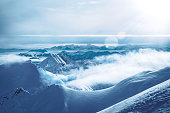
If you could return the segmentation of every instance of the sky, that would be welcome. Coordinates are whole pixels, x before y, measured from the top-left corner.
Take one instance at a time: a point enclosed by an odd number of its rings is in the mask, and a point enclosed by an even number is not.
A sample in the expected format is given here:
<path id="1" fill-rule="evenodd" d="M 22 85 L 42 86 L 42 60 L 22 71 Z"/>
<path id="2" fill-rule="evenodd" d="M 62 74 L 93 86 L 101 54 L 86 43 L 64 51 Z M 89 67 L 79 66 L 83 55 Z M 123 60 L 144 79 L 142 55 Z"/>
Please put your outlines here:
<path id="1" fill-rule="evenodd" d="M 137 35 L 169 35 L 170 15 L 170 9 L 168 5 L 170 2 L 169 0 L 47 0 L 0 0 L 0 43 L 3 47 L 4 43 L 33 43 L 50 42 L 52 41 L 57 42 L 57 40 L 85 40 L 85 39 L 80 36 L 78 39 L 73 37 L 68 38 L 64 38 L 65 35 L 84 35 L 90 37 L 89 35 L 102 35 L 115 35 L 124 34 Z M 95 40 L 93 36 L 92 38 L 87 38 L 86 40 L 90 39 Z M 49 35 L 54 38 L 45 37 Z M 57 37 L 57 35 L 64 35 L 61 37 Z"/>

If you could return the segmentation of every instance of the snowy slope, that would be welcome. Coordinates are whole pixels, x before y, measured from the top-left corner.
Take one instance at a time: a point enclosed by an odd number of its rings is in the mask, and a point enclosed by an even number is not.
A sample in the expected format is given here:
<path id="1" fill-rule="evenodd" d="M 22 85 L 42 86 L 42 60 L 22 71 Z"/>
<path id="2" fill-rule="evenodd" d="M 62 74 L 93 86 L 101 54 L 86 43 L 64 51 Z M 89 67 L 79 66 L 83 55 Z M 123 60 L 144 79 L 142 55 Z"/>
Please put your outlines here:
<path id="1" fill-rule="evenodd" d="M 68 108 L 71 113 L 93 113 L 97 111 L 100 111 L 103 107 L 103 109 L 117 103 L 134 95 L 143 91 L 164 81 L 170 79 L 169 72 L 170 74 L 170 68 L 166 68 L 155 72 L 144 72 L 126 79 L 122 81 L 113 87 L 107 89 L 96 91 L 89 92 L 77 91 L 73 91 L 70 93 L 66 93 L 69 98 L 67 104 L 68 104 Z M 79 106 L 78 109 L 77 108 L 76 110 L 77 106 Z M 81 101 L 76 101 L 76 100 L 80 100 Z M 71 96 L 71 97 L 68 96 L 72 95 Z M 90 109 L 89 107 L 90 105 Z"/>
<path id="2" fill-rule="evenodd" d="M 167 80 L 170 78 L 169 74 L 170 72 L 170 68 L 166 68 L 155 72 L 144 72 L 124 80 L 119 83 L 115 86 L 107 89 L 95 91 L 80 91 L 71 89 L 63 86 L 55 85 L 50 86 L 44 89 L 43 89 L 35 94 L 25 93 L 20 93 L 16 96 L 12 97 L 10 96 L 6 96 L 9 98 L 4 100 L 0 99 L 1 104 L 0 107 L 1 113 L 9 113 L 13 112 L 20 113 L 92 113 L 97 112 L 117 103 L 132 96 L 141 92 L 149 88 Z"/>
<path id="3" fill-rule="evenodd" d="M 118 103 L 110 107 L 99 112 L 100 113 L 156 113 L 160 112 L 162 113 L 166 113 L 170 112 L 170 79 L 166 81 L 148 89 L 136 95 Z"/>
<path id="4" fill-rule="evenodd" d="M 17 89 L 8 95 L 1 98 L 0 99 L 0 113 L 64 113 L 64 96 L 63 91 L 60 86 L 55 86 L 53 85 L 35 94 L 31 94 L 27 91 L 21 88 L 19 89 Z"/>
<path id="5" fill-rule="evenodd" d="M 17 63 L 5 65 L 0 65 L 0 96 L 3 95 L 4 95 L 10 91 L 15 89 L 19 87 L 22 87 L 27 90 L 30 91 L 36 90 L 38 88 L 42 86 L 41 82 L 40 81 L 40 74 L 37 69 L 37 67 L 33 64 L 29 62 L 24 62 L 26 63 Z"/>

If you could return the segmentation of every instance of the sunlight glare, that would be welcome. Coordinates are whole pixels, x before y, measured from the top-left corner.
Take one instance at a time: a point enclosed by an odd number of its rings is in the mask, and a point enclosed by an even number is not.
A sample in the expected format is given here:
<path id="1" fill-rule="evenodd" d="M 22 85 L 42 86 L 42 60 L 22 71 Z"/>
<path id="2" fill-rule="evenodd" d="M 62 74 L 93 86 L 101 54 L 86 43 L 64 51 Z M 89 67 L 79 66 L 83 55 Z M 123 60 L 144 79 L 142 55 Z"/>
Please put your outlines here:
<path id="1" fill-rule="evenodd" d="M 167 31 L 167 29 L 170 24 L 170 0 L 134 0 L 135 5 L 139 12 L 140 13 L 138 13 L 141 19 L 141 20 L 145 27 L 145 29 L 147 29 L 151 28 L 151 32 L 160 33 L 158 32 L 162 33 L 166 33 Z"/>
<path id="2" fill-rule="evenodd" d="M 139 0 L 141 1 L 137 0 L 137 4 L 139 5 L 137 5 L 141 11 L 144 15 L 148 16 L 153 19 L 158 18 L 156 19 L 163 20 L 168 19 L 170 17 L 168 13 L 170 10 L 170 6 L 169 8 L 170 2 L 170 0 Z"/>

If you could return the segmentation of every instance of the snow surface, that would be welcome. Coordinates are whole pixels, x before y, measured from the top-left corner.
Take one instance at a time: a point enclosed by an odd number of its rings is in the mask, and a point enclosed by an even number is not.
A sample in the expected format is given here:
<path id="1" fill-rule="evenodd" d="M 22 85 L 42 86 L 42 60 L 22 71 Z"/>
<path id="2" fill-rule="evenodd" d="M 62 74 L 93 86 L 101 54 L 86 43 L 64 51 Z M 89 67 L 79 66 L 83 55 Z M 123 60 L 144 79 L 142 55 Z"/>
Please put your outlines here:
<path id="1" fill-rule="evenodd" d="M 0 103 L 2 103 L 0 106 L 0 113 L 54 113 L 92 113 L 97 112 L 115 104 L 143 91 L 149 88 L 167 80 L 170 79 L 169 72 L 170 74 L 170 68 L 166 68 L 155 72 L 146 72 L 140 73 L 136 75 L 126 79 L 122 81 L 113 87 L 101 90 L 95 91 L 81 91 L 68 88 L 64 86 L 57 85 L 53 85 L 40 90 L 36 93 L 29 93 L 25 91 L 26 90 L 20 92 L 22 93 L 17 93 L 17 95 L 13 96 L 18 89 L 14 92 L 2 97 L 3 99 L 0 99 Z M 5 98 L 7 97 L 8 99 L 4 99 L 5 96 Z"/>
<path id="2" fill-rule="evenodd" d="M 120 102 L 114 105 L 99 112 L 97 113 L 157 113 L 159 112 L 166 113 L 170 112 L 170 79 L 166 81 L 148 89 L 138 94 Z"/>
<path id="3" fill-rule="evenodd" d="M 32 92 L 33 91 L 38 89 L 43 86 L 43 85 L 40 80 L 40 74 L 35 65 L 29 62 L 24 62 L 26 63 L 16 63 L 5 65 L 0 65 L 0 96 L 4 95 L 9 92 L 17 88 L 22 87 L 27 90 Z"/>

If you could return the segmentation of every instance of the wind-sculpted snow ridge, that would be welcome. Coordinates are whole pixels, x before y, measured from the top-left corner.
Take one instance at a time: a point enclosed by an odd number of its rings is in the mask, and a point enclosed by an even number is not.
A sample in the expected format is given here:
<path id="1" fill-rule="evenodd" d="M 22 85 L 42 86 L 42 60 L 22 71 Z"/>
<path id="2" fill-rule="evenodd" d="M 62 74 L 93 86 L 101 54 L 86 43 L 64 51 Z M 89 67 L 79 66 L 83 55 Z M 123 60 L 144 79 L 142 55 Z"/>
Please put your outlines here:
<path id="1" fill-rule="evenodd" d="M 100 113 L 159 113 L 168 113 L 170 110 L 170 79 L 166 81 L 148 89 L 136 95 L 129 98 L 114 105 L 99 112 Z"/>
<path id="2" fill-rule="evenodd" d="M 128 98 L 158 84 L 167 80 L 170 79 L 169 72 L 170 74 L 170 68 L 168 67 L 155 72 L 151 72 L 149 71 L 137 74 L 138 75 L 133 76 L 122 81 L 113 87 L 108 88 L 106 89 L 95 91 L 80 91 L 68 88 L 64 86 L 57 85 L 53 85 L 45 88 L 34 94 L 28 94 L 28 93 L 16 96 L 15 97 L 5 101 L 0 107 L 0 112 L 3 113 L 9 113 L 13 112 L 20 113 L 69 113 L 94 113 L 100 111 Z"/>
<path id="3" fill-rule="evenodd" d="M 27 90 L 32 92 L 33 91 L 34 91 L 42 86 L 42 84 L 40 80 L 40 74 L 35 65 L 29 62 L 24 62 L 26 63 L 15 63 L 8 65 L 0 65 L 0 96 L 1 96 L 9 92 L 10 91 L 15 89 L 19 87 L 22 87 Z"/>

